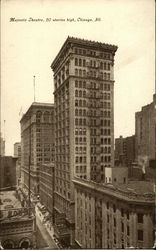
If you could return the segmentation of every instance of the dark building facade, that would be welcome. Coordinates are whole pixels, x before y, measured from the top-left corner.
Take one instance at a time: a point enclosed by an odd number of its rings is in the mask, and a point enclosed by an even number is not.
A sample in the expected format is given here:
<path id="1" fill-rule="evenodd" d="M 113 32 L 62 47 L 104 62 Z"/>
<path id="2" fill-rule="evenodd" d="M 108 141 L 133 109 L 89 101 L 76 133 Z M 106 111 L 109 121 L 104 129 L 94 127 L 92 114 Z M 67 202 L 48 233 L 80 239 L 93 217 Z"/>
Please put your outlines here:
<path id="1" fill-rule="evenodd" d="M 130 166 L 135 160 L 135 135 L 133 135 L 131 136 L 123 138 L 121 135 L 120 137 L 115 139 L 115 160 L 116 164 L 122 164 L 128 166 Z"/>
<path id="2" fill-rule="evenodd" d="M 71 244 L 74 242 L 74 190 L 72 180 L 74 176 L 78 176 L 79 178 L 101 182 L 105 182 L 105 167 L 114 167 L 114 58 L 117 46 L 96 42 L 70 37 L 68 37 L 52 64 L 51 67 L 54 73 L 54 92 L 55 114 L 55 159 L 56 163 L 55 170 L 55 185 L 54 206 L 56 215 L 58 215 L 58 223 L 56 218 L 56 224 L 63 224 L 62 222 L 64 219 L 66 225 L 63 229 L 59 228 L 59 235 L 61 238 L 61 229 L 63 237 L 69 235 Z"/>
<path id="3" fill-rule="evenodd" d="M 39 191 L 40 198 L 40 202 L 46 207 L 50 214 L 53 219 L 53 209 L 54 201 L 53 203 L 54 197 L 54 163 L 50 163 L 48 164 L 41 164 L 40 168 L 39 181 L 40 190 Z"/>
<path id="4" fill-rule="evenodd" d="M 14 157 L 17 157 L 16 166 L 16 182 L 18 186 L 20 185 L 21 175 L 21 144 L 20 142 L 16 142 L 14 145 Z"/>
<path id="5" fill-rule="evenodd" d="M 144 248 L 149 249 L 153 247 L 155 239 L 154 240 L 155 226 L 155 205 L 153 187 L 152 183 L 148 182 L 133 182 L 119 185 L 101 184 L 86 181 L 75 178 L 74 182 L 75 186 L 75 240 L 79 248 L 108 249 L 124 249 L 132 247 L 133 248 Z"/>
<path id="6" fill-rule="evenodd" d="M 39 177 L 40 165 L 44 163 L 48 163 L 54 161 L 54 105 L 49 103 L 40 103 L 34 102 L 23 116 L 20 122 L 21 124 L 21 181 L 24 187 L 28 190 L 29 182 L 29 165 L 30 167 L 30 189 L 32 194 L 35 195 L 39 194 Z"/>
<path id="7" fill-rule="evenodd" d="M 6 188 L 15 188 L 16 186 L 16 164 L 17 158 L 10 156 L 5 156 L 1 157 L 0 155 L 0 187 L 1 189 Z"/>
<path id="8" fill-rule="evenodd" d="M 1 133 L 0 131 L 0 156 L 4 156 L 5 154 L 5 140 L 2 138 Z"/>
<path id="9" fill-rule="evenodd" d="M 156 93 L 153 97 L 153 101 L 152 103 L 142 107 L 142 109 L 140 112 L 136 112 L 135 117 L 135 126 L 136 144 L 136 158 L 138 161 L 138 157 L 143 156 L 147 156 L 148 160 L 149 161 L 156 160 Z"/>

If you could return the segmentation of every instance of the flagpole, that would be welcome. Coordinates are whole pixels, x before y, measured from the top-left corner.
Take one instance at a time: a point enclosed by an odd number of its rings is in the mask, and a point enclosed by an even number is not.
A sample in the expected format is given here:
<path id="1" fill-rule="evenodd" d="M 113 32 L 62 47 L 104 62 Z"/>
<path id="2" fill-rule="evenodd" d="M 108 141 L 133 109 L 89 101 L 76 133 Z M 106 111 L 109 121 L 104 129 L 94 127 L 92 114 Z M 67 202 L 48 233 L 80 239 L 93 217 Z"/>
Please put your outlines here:
<path id="1" fill-rule="evenodd" d="M 35 101 L 35 74 L 33 77 L 34 89 L 34 103 Z"/>

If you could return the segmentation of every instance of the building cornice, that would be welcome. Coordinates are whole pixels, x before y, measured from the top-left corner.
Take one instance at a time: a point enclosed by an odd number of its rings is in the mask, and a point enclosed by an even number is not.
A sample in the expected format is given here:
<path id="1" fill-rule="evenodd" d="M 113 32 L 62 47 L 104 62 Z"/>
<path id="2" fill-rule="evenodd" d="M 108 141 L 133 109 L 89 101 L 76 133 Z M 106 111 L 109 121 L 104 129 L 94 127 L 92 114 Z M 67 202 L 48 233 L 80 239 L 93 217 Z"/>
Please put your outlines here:
<path id="1" fill-rule="evenodd" d="M 101 184 L 90 181 L 80 179 L 75 177 L 73 181 L 75 185 L 90 189 L 93 192 L 99 192 L 106 195 L 111 196 L 117 199 L 127 201 L 125 202 L 134 203 L 143 203 L 147 204 L 154 205 L 154 193 L 155 192 L 142 194 L 131 191 L 126 190 L 126 187 L 124 191 L 122 188 L 122 190 L 115 186 L 111 185 L 111 187 L 107 184 Z"/>
<path id="2" fill-rule="evenodd" d="M 69 35 L 61 48 L 59 52 L 55 58 L 51 65 L 51 68 L 54 69 L 56 64 L 57 64 L 58 59 L 59 59 L 64 52 L 64 48 L 65 49 L 72 44 L 72 45 L 83 46 L 88 48 L 102 50 L 109 51 L 115 53 L 117 51 L 118 47 L 114 45 L 98 42 L 84 39 L 82 39 L 73 37 L 69 37 Z"/>

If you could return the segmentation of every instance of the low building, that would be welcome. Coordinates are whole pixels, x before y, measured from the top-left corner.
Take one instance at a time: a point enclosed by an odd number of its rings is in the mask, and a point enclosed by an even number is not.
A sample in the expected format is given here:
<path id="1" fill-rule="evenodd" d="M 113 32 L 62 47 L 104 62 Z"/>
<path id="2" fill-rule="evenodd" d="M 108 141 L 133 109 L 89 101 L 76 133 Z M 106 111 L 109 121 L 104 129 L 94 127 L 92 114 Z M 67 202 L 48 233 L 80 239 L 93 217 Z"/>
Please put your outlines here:
<path id="1" fill-rule="evenodd" d="M 5 156 L 1 157 L 0 155 L 0 189 L 9 188 L 15 188 L 16 186 L 16 164 L 17 158 L 10 156 Z"/>
<path id="2" fill-rule="evenodd" d="M 51 163 L 47 164 L 43 164 L 40 166 L 39 181 L 40 190 L 39 191 L 40 198 L 40 202 L 46 207 L 52 217 L 53 217 L 53 203 L 54 181 L 54 163 Z"/>
<path id="3" fill-rule="evenodd" d="M 128 179 L 128 168 L 126 167 L 114 167 L 112 168 L 105 168 L 105 183 L 127 183 Z"/>
<path id="4" fill-rule="evenodd" d="M 2 191 L 4 192 L 0 192 L 0 200 L 1 204 L 0 217 L 0 236 L 1 244 L 4 249 L 26 249 L 32 247 L 33 249 L 36 248 L 36 223 L 33 209 L 31 208 L 26 208 L 22 207 L 20 202 L 16 197 L 16 191 Z"/>
<path id="5" fill-rule="evenodd" d="M 110 184 L 100 184 L 76 178 L 74 179 L 75 189 L 75 240 L 79 248 L 125 248 L 129 247 L 138 248 L 151 248 L 154 244 L 155 220 L 154 210 L 155 211 L 153 186 L 152 183 L 143 181 L 132 182 L 125 184 L 118 184 L 114 185 Z"/>

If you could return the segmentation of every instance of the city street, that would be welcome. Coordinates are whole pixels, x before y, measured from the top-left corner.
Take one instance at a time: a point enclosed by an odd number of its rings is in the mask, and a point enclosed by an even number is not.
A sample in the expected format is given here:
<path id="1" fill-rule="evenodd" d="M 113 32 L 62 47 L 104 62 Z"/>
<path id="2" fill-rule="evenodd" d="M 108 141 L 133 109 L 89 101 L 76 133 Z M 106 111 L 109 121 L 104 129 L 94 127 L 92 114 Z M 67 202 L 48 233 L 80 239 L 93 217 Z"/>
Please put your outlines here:
<path id="1" fill-rule="evenodd" d="M 36 207 L 36 224 L 38 228 L 38 230 L 41 234 L 45 242 L 47 243 L 48 247 L 55 249 L 58 249 L 58 247 L 55 242 L 49 234 L 49 232 L 48 232 L 46 227 L 43 223 L 42 220 L 44 219 L 39 215 L 40 213 L 39 211 Z"/>

